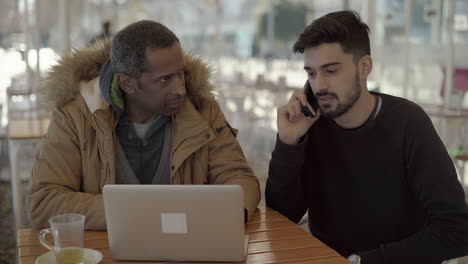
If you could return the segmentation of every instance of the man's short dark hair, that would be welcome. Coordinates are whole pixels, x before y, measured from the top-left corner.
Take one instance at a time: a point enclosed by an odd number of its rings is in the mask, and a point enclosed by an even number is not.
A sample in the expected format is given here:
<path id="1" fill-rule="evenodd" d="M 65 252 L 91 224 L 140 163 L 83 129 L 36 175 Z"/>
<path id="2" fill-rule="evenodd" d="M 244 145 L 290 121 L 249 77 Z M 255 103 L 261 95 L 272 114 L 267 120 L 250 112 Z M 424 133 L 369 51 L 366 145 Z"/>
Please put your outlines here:
<path id="1" fill-rule="evenodd" d="M 116 34 L 113 40 L 110 55 L 112 65 L 117 73 L 123 73 L 135 77 L 139 77 L 141 73 L 145 71 L 146 51 L 147 48 L 166 48 L 171 46 L 175 42 L 179 42 L 179 40 L 173 32 L 163 25 L 154 21 L 142 20 L 141 21 L 128 25 Z"/>
<path id="2" fill-rule="evenodd" d="M 370 55 L 369 28 L 361 19 L 358 13 L 354 11 L 341 11 L 337 12 L 329 13 L 315 20 L 308 26 L 307 26 L 294 45 L 293 50 L 296 53 L 303 53 L 306 48 L 315 47 L 325 43 L 339 43 L 345 53 L 350 53 L 353 55 L 353 59 L 359 59 L 366 55 Z"/>

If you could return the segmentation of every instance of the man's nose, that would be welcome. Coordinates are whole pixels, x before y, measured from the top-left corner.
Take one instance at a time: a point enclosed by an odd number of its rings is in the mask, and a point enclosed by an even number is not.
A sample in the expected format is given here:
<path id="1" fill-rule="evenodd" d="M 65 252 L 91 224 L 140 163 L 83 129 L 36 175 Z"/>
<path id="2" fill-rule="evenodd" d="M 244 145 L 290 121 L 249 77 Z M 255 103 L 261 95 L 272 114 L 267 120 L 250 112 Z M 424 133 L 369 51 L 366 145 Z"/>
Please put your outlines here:
<path id="1" fill-rule="evenodd" d="M 316 79 L 315 77 L 313 89 L 315 92 L 319 92 L 328 88 L 328 83 L 325 77 L 321 74 L 317 74 Z"/>
<path id="2" fill-rule="evenodd" d="M 186 93 L 185 83 L 185 79 L 184 76 L 178 77 L 180 76 L 176 76 L 176 78 L 173 89 L 172 90 L 173 93 L 179 95 L 184 96 Z"/>

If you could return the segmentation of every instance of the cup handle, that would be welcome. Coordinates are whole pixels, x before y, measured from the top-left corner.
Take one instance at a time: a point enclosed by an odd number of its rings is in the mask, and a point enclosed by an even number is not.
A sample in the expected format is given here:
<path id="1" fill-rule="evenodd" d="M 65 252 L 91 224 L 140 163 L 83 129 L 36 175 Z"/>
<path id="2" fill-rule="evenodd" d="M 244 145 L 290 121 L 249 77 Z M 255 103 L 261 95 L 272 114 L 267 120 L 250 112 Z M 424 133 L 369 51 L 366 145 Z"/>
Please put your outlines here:
<path id="1" fill-rule="evenodd" d="M 42 229 L 39 234 L 39 240 L 40 242 L 43 246 L 51 251 L 54 251 L 53 247 L 50 243 L 49 244 L 45 238 L 46 235 L 48 234 L 52 234 L 52 233 L 50 228 L 45 228 L 47 229 Z"/>

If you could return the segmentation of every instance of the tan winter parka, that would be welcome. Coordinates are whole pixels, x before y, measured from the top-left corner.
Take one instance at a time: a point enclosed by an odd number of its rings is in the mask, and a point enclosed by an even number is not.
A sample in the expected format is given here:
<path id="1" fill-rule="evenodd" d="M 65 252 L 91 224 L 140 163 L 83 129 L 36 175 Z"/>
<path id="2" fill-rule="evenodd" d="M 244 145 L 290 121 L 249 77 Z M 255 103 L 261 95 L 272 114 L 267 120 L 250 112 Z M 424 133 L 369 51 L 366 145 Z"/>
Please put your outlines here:
<path id="1" fill-rule="evenodd" d="M 99 74 L 100 68 L 108 57 L 111 45 L 110 41 L 103 41 L 83 50 L 77 50 L 62 58 L 58 65 L 54 67 L 42 85 L 41 91 L 47 101 L 53 103 L 55 107 L 47 133 L 37 154 L 26 196 L 28 211 L 33 228 L 49 227 L 48 219 L 52 216 L 67 213 L 79 213 L 86 216 L 85 230 L 106 230 L 106 223 L 101 192 L 104 185 L 115 183 L 116 147 L 118 140 L 116 136 L 117 117 L 111 106 L 102 96 L 99 86 Z M 253 215 L 260 198 L 259 182 L 247 164 L 240 146 L 234 135 L 235 130 L 230 127 L 212 93 L 212 86 L 209 82 L 210 70 L 200 59 L 186 54 L 187 87 L 187 97 L 181 111 L 173 117 L 173 136 L 171 162 L 171 183 L 176 184 L 235 184 L 243 187 L 245 207 L 249 218 Z"/>

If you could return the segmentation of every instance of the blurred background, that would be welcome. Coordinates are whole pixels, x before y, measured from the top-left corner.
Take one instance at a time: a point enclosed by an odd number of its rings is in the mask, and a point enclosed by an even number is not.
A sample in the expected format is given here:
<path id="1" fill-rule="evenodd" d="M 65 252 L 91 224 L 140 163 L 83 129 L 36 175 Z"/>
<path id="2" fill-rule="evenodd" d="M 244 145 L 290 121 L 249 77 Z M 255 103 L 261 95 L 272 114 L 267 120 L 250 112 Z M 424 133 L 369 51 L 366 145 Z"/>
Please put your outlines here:
<path id="1" fill-rule="evenodd" d="M 368 89 L 403 97 L 415 101 L 427 111 L 453 159 L 461 180 L 465 187 L 468 183 L 464 168 L 468 150 L 468 100 L 465 95 L 468 85 L 468 0 L 188 0 L 0 0 L 0 263 L 16 263 L 15 229 L 30 227 L 24 209 L 24 192 L 41 138 L 47 129 L 51 111 L 37 99 L 36 90 L 40 82 L 60 56 L 73 49 L 84 48 L 99 37 L 112 35 L 128 24 L 143 19 L 155 20 L 166 25 L 178 36 L 185 51 L 202 56 L 214 69 L 212 80 L 216 87 L 216 95 L 231 125 L 239 129 L 238 137 L 248 161 L 261 181 L 263 191 L 267 175 L 269 159 L 276 139 L 276 107 L 286 103 L 293 90 L 301 89 L 307 77 L 303 69 L 302 56 L 293 53 L 291 49 L 298 36 L 312 20 L 330 12 L 346 9 L 357 10 L 370 28 L 371 45 L 374 68 L 368 82 Z"/>

